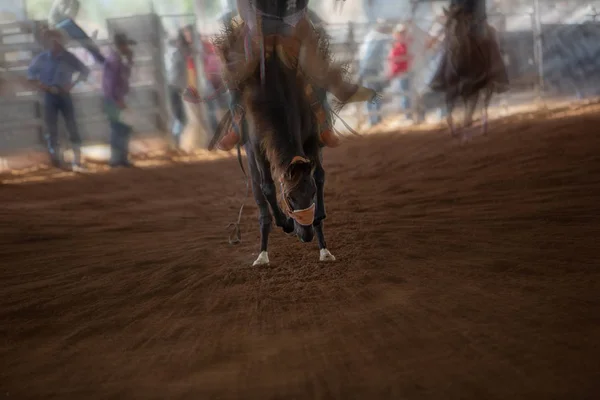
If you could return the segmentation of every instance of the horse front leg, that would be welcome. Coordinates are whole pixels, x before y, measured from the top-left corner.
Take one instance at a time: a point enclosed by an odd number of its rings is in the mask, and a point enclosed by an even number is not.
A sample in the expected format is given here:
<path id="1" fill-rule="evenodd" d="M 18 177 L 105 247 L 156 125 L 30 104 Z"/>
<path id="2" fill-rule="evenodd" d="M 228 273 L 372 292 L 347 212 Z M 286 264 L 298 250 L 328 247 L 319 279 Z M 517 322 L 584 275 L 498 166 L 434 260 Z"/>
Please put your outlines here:
<path id="1" fill-rule="evenodd" d="M 251 177 L 252 190 L 254 198 L 259 210 L 260 242 L 260 252 L 257 259 L 254 261 L 253 266 L 265 265 L 269 265 L 268 248 L 268 242 L 272 224 L 272 218 L 267 200 L 263 193 L 261 187 L 260 170 L 258 169 L 256 161 L 252 152 L 247 150 L 247 154 L 249 169 Z"/>
<path id="2" fill-rule="evenodd" d="M 262 192 L 267 201 L 270 206 L 274 216 L 275 220 L 276 226 L 281 227 L 285 234 L 289 234 L 294 232 L 294 224 L 293 220 L 286 215 L 281 209 L 277 200 L 277 194 L 276 187 L 272 178 L 270 179 L 263 179 L 261 186 Z"/>
<path id="3" fill-rule="evenodd" d="M 469 141 L 472 137 L 472 133 L 473 117 L 479 97 L 479 92 L 471 95 L 464 98 L 465 107 L 464 130 L 462 139 L 465 141 Z"/>
<path id="4" fill-rule="evenodd" d="M 453 91 L 448 91 L 445 96 L 446 108 L 447 115 L 446 118 L 449 130 L 452 137 L 456 137 L 457 135 L 454 124 L 453 115 L 454 108 L 456 99 L 456 93 Z"/>
<path id="5" fill-rule="evenodd" d="M 314 176 L 316 187 L 316 202 L 315 219 L 313 224 L 317 237 L 320 253 L 320 261 L 335 261 L 336 259 L 327 248 L 327 246 L 323 230 L 323 222 L 326 216 L 324 197 L 325 171 L 320 161 L 315 169 Z"/>
<path id="6" fill-rule="evenodd" d="M 271 208 L 275 220 L 276 226 L 281 227 L 285 234 L 289 234 L 294 232 L 294 221 L 286 215 L 281 209 L 277 200 L 277 192 L 275 184 L 270 171 L 270 165 L 264 156 L 257 156 L 257 166 L 260 172 L 261 178 L 260 188 L 263 194 Z M 252 151 L 260 151 L 260 149 L 256 149 Z"/>
<path id="7" fill-rule="evenodd" d="M 482 122 L 482 133 L 483 135 L 487 135 L 488 129 L 488 110 L 493 94 L 493 89 L 491 88 L 487 88 L 484 95 L 483 111 Z"/>

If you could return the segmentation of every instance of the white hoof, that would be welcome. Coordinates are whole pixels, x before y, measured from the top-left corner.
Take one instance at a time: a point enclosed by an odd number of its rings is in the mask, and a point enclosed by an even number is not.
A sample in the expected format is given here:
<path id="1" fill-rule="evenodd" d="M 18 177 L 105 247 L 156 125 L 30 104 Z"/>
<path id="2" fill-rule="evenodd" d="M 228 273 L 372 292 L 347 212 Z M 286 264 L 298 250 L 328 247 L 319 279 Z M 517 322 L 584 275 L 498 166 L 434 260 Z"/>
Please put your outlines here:
<path id="1" fill-rule="evenodd" d="M 269 263 L 269 261 L 268 252 L 264 251 L 262 251 L 259 255 L 257 259 L 254 261 L 253 266 L 266 265 L 270 264 Z"/>
<path id="2" fill-rule="evenodd" d="M 320 250 L 320 261 L 335 261 L 336 259 L 329 251 L 329 250 L 325 248 Z"/>

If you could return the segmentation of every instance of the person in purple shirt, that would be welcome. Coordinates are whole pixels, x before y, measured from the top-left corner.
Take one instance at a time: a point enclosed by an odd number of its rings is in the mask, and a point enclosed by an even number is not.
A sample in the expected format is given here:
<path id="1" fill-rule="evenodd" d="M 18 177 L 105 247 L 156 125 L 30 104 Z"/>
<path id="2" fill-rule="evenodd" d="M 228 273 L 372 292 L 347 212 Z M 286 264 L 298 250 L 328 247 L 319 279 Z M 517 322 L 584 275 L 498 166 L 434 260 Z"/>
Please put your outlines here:
<path id="1" fill-rule="evenodd" d="M 48 148 L 53 165 L 60 167 L 62 161 L 59 154 L 58 131 L 58 116 L 62 113 L 74 154 L 73 169 L 81 168 L 80 150 L 81 144 L 81 138 L 77 126 L 72 98 L 70 92 L 77 83 L 86 80 L 91 71 L 78 58 L 64 48 L 64 38 L 60 32 L 55 30 L 48 30 L 44 35 L 49 49 L 34 57 L 28 69 L 28 80 L 34 84 L 36 88 L 44 94 L 44 113 L 45 123 L 48 134 Z M 73 80 L 74 74 L 78 74 L 77 79 Z"/>
<path id="2" fill-rule="evenodd" d="M 131 74 L 133 56 L 133 52 L 130 46 L 137 43 L 130 39 L 123 33 L 118 33 L 114 35 L 114 45 L 104 63 L 104 71 L 102 84 L 104 99 L 104 108 L 110 124 L 111 133 L 110 140 L 111 152 L 110 165 L 114 167 L 129 167 L 133 165 L 128 161 L 129 141 L 132 129 L 130 125 L 123 121 L 123 113 L 127 109 L 125 98 L 129 91 L 129 81 Z"/>

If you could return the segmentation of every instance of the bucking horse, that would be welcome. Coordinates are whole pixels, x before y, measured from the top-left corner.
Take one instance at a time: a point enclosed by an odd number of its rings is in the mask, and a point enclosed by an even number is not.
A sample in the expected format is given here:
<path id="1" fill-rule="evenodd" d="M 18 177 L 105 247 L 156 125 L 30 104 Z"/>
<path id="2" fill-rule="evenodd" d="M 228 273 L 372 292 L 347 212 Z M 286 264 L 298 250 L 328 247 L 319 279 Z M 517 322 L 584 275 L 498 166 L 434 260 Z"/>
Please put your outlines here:
<path id="1" fill-rule="evenodd" d="M 463 140 L 471 138 L 472 134 L 473 116 L 479 99 L 483 94 L 482 132 L 486 135 L 488 126 L 488 108 L 494 93 L 500 93 L 508 90 L 508 78 L 506 68 L 503 62 L 495 29 L 488 24 L 485 14 L 485 2 L 480 0 L 453 1 L 449 9 L 444 10 L 446 19 L 445 28 L 445 35 L 442 47 L 443 54 L 430 86 L 435 91 L 444 93 L 446 100 L 448 126 L 453 137 L 459 136 L 453 122 L 453 112 L 457 100 L 462 99 L 465 107 L 465 114 L 463 128 L 460 133 Z"/>
<path id="2" fill-rule="evenodd" d="M 268 240 L 273 216 L 277 226 L 287 233 L 295 233 L 302 242 L 311 242 L 316 232 L 320 253 L 320 261 L 331 261 L 336 259 L 327 249 L 322 222 L 326 218 L 324 196 L 325 172 L 322 163 L 322 149 L 318 137 L 318 127 L 305 90 L 307 83 L 295 71 L 285 66 L 278 57 L 272 56 L 267 59 L 265 67 L 266 73 L 269 78 L 264 86 L 260 82 L 258 75 L 249 83 L 245 92 L 247 139 L 244 146 L 248 161 L 254 198 L 259 209 L 259 219 L 261 238 L 260 253 L 253 265 L 268 264 Z M 277 185 L 280 189 L 282 209 L 277 201 Z"/>
<path id="3" fill-rule="evenodd" d="M 247 46 L 259 47 L 261 57 L 252 57 L 240 67 L 231 68 L 225 79 L 235 88 L 236 97 L 243 109 L 243 118 L 238 125 L 234 112 L 222 121 L 213 141 L 217 142 L 224 132 L 230 132 L 233 125 L 237 125 L 241 136 L 237 146 L 245 149 L 253 195 L 259 210 L 259 221 L 261 237 L 260 253 L 253 265 L 269 264 L 268 243 L 273 221 L 287 234 L 294 234 L 303 242 L 311 242 L 316 234 L 320 252 L 319 261 L 335 261 L 334 257 L 328 249 L 324 234 L 323 222 L 326 217 L 324 196 L 325 172 L 322 162 L 322 149 L 329 144 L 322 134 L 330 129 L 331 109 L 324 106 L 324 90 L 332 92 L 341 103 L 374 99 L 376 93 L 343 80 L 342 68 L 333 68 L 329 55 L 326 36 L 313 30 L 303 18 L 303 11 L 295 11 L 300 18 L 282 16 L 288 9 L 277 2 L 259 1 L 253 5 L 259 9 L 259 34 L 249 38 Z M 233 60 L 240 57 L 240 38 L 248 31 L 244 20 L 241 24 L 231 23 L 215 44 L 225 63 L 231 65 Z"/>

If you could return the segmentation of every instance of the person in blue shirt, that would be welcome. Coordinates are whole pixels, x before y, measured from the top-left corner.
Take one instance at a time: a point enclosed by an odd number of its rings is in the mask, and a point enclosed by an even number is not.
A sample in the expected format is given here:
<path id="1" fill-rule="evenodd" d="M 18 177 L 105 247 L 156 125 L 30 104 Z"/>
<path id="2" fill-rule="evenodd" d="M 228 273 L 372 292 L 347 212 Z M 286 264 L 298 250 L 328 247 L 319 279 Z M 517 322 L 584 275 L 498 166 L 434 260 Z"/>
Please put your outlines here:
<path id="1" fill-rule="evenodd" d="M 70 92 L 76 84 L 87 79 L 90 70 L 75 56 L 64 48 L 64 39 L 61 33 L 55 30 L 46 31 L 45 37 L 48 49 L 35 57 L 28 68 L 28 79 L 35 84 L 36 88 L 42 92 L 44 97 L 44 113 L 45 123 L 48 134 L 48 147 L 53 165 L 60 166 L 61 162 L 58 152 L 58 115 L 62 113 L 74 154 L 73 165 L 76 169 L 81 167 L 81 157 L 80 152 L 81 140 L 75 118 L 73 102 Z M 74 74 L 78 74 L 77 79 L 73 80 Z"/>
<path id="2" fill-rule="evenodd" d="M 360 80 L 364 86 L 372 89 L 377 92 L 381 92 L 387 84 L 385 77 L 381 76 L 384 69 L 386 60 L 393 41 L 392 32 L 393 29 L 391 25 L 382 20 L 378 20 L 376 25 L 367 34 L 364 41 L 359 50 L 359 62 L 358 75 Z M 381 114 L 381 102 L 369 102 L 365 105 L 369 118 L 369 124 L 371 127 L 377 125 L 382 121 Z"/>

